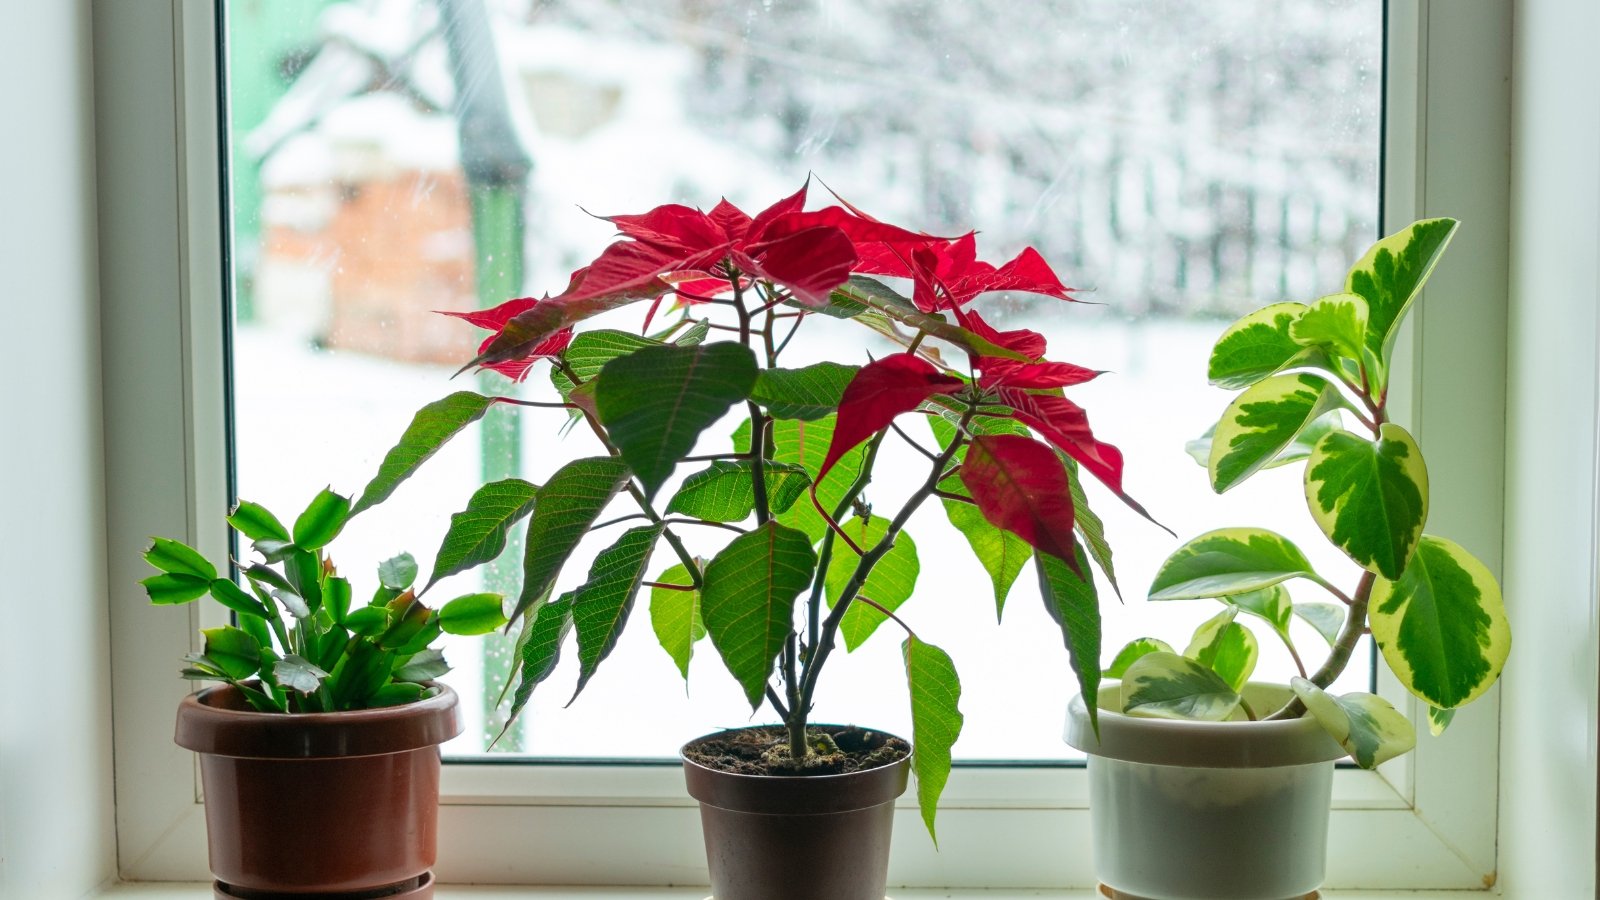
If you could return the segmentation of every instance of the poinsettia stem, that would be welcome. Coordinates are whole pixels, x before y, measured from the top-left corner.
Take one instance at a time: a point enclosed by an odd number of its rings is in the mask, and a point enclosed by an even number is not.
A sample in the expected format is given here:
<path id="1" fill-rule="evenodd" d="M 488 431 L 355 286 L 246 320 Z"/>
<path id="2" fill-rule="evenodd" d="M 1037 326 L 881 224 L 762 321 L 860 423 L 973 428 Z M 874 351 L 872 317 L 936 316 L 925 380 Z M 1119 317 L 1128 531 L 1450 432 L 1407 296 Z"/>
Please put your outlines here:
<path id="1" fill-rule="evenodd" d="M 914 449 L 929 460 L 934 460 L 938 458 L 936 454 L 926 449 L 895 423 L 891 422 L 890 426 L 896 434 Z"/>
<path id="2" fill-rule="evenodd" d="M 916 638 L 915 632 L 892 611 L 864 595 L 858 594 L 854 600 L 877 610 L 889 619 L 893 621 L 906 632 L 909 637 Z"/>
<path id="3" fill-rule="evenodd" d="M 824 535 L 819 554 L 818 565 L 808 600 L 808 628 L 807 647 L 814 651 L 820 632 L 822 597 L 827 573 L 830 567 L 835 541 L 835 532 L 829 529 Z M 833 511 L 833 518 L 841 517 L 859 497 L 871 481 L 871 473 L 880 448 L 886 437 L 886 433 L 881 432 L 869 442 L 860 472 Z"/>
<path id="4" fill-rule="evenodd" d="M 789 331 L 782 341 L 778 344 L 774 353 L 775 356 L 780 355 L 786 348 L 797 333 L 799 328 L 807 313 L 802 312 L 793 314 L 781 314 L 775 317 L 776 319 L 791 318 L 794 320 Z"/>
<path id="5" fill-rule="evenodd" d="M 782 699 L 773 688 L 769 685 L 765 690 L 767 700 L 772 705 L 779 715 L 780 718 L 786 722 L 789 718 L 789 711 Z"/>

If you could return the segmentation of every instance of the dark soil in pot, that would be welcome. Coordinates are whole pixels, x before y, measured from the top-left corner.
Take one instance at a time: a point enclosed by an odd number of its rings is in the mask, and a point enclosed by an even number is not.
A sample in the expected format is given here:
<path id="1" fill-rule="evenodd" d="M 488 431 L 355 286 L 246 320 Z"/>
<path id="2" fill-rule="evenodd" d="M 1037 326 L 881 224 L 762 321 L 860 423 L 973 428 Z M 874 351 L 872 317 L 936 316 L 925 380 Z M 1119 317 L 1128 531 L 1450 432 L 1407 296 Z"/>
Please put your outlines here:
<path id="1" fill-rule="evenodd" d="M 689 793 L 699 801 L 714 900 L 880 900 L 884 899 L 895 799 L 905 792 L 909 768 L 909 744 L 895 735 L 850 727 L 819 725 L 807 730 L 814 745 L 827 749 L 822 762 L 804 765 L 805 774 L 796 774 L 783 728 L 765 727 L 721 732 L 692 741 L 682 750 Z"/>

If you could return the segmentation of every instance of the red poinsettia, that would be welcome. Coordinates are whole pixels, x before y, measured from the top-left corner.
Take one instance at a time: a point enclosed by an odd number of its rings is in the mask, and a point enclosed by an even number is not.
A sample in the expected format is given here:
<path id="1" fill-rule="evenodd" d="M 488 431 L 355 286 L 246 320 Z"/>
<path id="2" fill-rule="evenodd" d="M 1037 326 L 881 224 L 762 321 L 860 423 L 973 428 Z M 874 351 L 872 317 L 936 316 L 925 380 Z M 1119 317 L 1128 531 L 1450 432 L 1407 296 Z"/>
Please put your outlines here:
<path id="1" fill-rule="evenodd" d="M 483 354 L 495 340 L 511 319 L 538 306 L 542 301 L 531 298 L 519 298 L 507 301 L 491 309 L 467 312 L 440 311 L 444 315 L 461 319 L 492 332 L 479 346 L 478 353 Z M 520 382 L 537 360 L 556 356 L 566 350 L 573 338 L 573 328 L 569 326 L 550 335 L 534 346 L 525 356 L 488 363 L 483 366 Z"/>
<path id="2" fill-rule="evenodd" d="M 969 233 L 952 241 L 923 244 L 907 249 L 889 244 L 857 245 L 862 257 L 856 268 L 856 272 L 908 278 L 914 282 L 913 302 L 925 313 L 959 309 L 981 293 L 996 291 L 1022 291 L 1068 300 L 1073 289 L 1064 285 L 1038 252 L 1029 246 L 1010 261 L 998 267 L 977 259 L 975 234 Z"/>

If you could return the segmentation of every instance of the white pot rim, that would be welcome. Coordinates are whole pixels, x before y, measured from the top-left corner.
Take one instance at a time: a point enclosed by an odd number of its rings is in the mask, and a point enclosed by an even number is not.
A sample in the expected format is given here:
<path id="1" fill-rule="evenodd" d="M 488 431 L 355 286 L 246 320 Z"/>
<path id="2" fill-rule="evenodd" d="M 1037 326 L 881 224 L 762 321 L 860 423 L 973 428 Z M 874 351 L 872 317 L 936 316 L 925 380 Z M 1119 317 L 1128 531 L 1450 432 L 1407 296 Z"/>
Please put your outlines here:
<path id="1" fill-rule="evenodd" d="M 1209 722 L 1136 717 L 1113 711 L 1120 706 L 1120 682 L 1108 681 L 1100 685 L 1099 734 L 1095 735 L 1082 696 L 1075 696 L 1069 705 L 1064 738 L 1067 744 L 1093 756 L 1146 764 L 1203 768 L 1268 768 L 1330 762 L 1347 756 L 1346 751 L 1310 716 L 1290 720 Z M 1252 683 L 1245 687 L 1246 697 L 1262 699 L 1261 708 L 1275 708 L 1289 692 L 1280 685 Z"/>

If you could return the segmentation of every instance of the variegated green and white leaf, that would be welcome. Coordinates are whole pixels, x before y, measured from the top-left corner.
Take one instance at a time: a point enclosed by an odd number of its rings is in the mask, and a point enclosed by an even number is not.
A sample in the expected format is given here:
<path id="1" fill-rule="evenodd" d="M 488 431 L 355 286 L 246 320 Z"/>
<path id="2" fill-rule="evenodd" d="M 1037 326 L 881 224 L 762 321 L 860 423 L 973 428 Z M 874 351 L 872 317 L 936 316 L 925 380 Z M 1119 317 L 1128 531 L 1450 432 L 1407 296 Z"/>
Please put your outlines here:
<path id="1" fill-rule="evenodd" d="M 1285 641 L 1289 641 L 1289 624 L 1293 614 L 1293 607 L 1289 592 L 1281 583 L 1260 590 L 1231 595 L 1225 598 L 1225 602 L 1229 603 L 1268 622 L 1272 627 Z"/>
<path id="2" fill-rule="evenodd" d="M 1291 687 L 1317 721 L 1351 756 L 1362 768 L 1371 769 L 1412 749 L 1417 741 L 1415 731 L 1409 720 L 1383 699 L 1369 693 L 1355 692 L 1336 697 L 1324 691 L 1306 679 L 1297 677 L 1291 680 Z"/>
<path id="3" fill-rule="evenodd" d="M 1294 603 L 1293 613 L 1308 623 L 1332 646 L 1337 640 L 1346 615 L 1344 608 L 1335 604 L 1318 602 Z"/>
<path id="4" fill-rule="evenodd" d="M 1341 429 L 1326 436 L 1317 444 L 1305 472 L 1305 492 L 1312 516 L 1329 539 L 1363 568 L 1389 579 L 1398 578 L 1406 566 L 1422 532 L 1428 509 L 1428 476 L 1421 452 L 1411 435 L 1398 424 L 1386 423 L 1381 427 L 1379 441 L 1373 442 Z"/>
<path id="5" fill-rule="evenodd" d="M 1213 489 L 1219 493 L 1226 491 L 1269 464 L 1293 443 L 1296 437 L 1316 419 L 1343 403 L 1340 393 L 1325 379 L 1316 375 L 1301 373 L 1275 376 L 1255 384 L 1235 398 L 1218 421 L 1214 432 L 1208 466 Z"/>
<path id="6" fill-rule="evenodd" d="M 1326 362 L 1325 356 L 1318 348 L 1308 348 L 1296 342 L 1291 335 L 1290 328 L 1306 311 L 1306 305 L 1295 302 L 1284 302 L 1269 305 L 1246 315 L 1232 323 L 1216 341 L 1208 363 L 1208 378 L 1211 384 L 1228 389 L 1244 389 L 1273 374 L 1296 365 L 1324 366 Z"/>
<path id="7" fill-rule="evenodd" d="M 1442 709 L 1430 705 L 1428 709 L 1429 729 L 1432 736 L 1440 736 L 1454 719 L 1456 709 Z"/>
<path id="8" fill-rule="evenodd" d="M 1132 640 L 1120 650 L 1113 659 L 1109 667 L 1103 671 L 1103 677 L 1111 679 L 1121 679 L 1132 664 L 1143 656 L 1156 652 L 1176 652 L 1169 644 L 1156 638 L 1145 637 Z"/>
<path id="9" fill-rule="evenodd" d="M 1511 634 L 1499 586 L 1487 568 L 1458 544 L 1433 535 L 1424 535 L 1403 575 L 1394 582 L 1379 575 L 1373 587 L 1369 608 L 1370 631 L 1392 670 L 1409 691 L 1442 710 L 1458 707 L 1485 693 L 1499 675 L 1511 648 Z"/>
<path id="10" fill-rule="evenodd" d="M 1246 528 L 1227 528 L 1206 533 L 1188 542 L 1168 557 L 1159 570 L 1149 590 L 1150 600 L 1171 600 L 1222 597 L 1261 589 L 1295 577 L 1321 581 L 1302 552 L 1286 538 L 1267 530 Z"/>
<path id="11" fill-rule="evenodd" d="M 1236 607 L 1230 606 L 1197 628 L 1184 654 L 1215 672 L 1235 692 L 1240 691 L 1254 670 L 1259 656 L 1259 645 L 1252 632 L 1235 621 L 1238 611 Z"/>
<path id="12" fill-rule="evenodd" d="M 1403 319 L 1455 233 L 1458 223 L 1446 217 L 1419 221 L 1375 243 L 1348 272 L 1345 291 L 1361 296 L 1367 304 L 1368 314 L 1365 348 L 1382 363 L 1373 374 L 1373 389 L 1381 393 L 1386 385 L 1386 373 L 1394 343 Z"/>
<path id="13" fill-rule="evenodd" d="M 1342 293 L 1323 297 L 1311 304 L 1301 316 L 1291 323 L 1289 331 L 1291 337 L 1297 344 L 1308 347 L 1326 347 L 1339 357 L 1361 362 L 1368 317 L 1366 301 L 1356 294 Z"/>
<path id="14" fill-rule="evenodd" d="M 1287 447 L 1265 464 L 1262 469 L 1274 468 L 1308 459 L 1316 443 L 1324 436 L 1342 426 L 1342 419 L 1339 410 L 1334 410 L 1313 421 L 1302 430 Z M 1202 467 L 1208 467 L 1216 425 L 1214 424 L 1202 435 L 1185 443 L 1185 452 Z"/>
<path id="15" fill-rule="evenodd" d="M 1158 651 L 1144 655 L 1130 666 L 1122 680 L 1123 712 L 1142 717 L 1222 721 L 1228 719 L 1239 707 L 1241 698 L 1222 678 L 1209 668 L 1192 659 L 1172 653 Z"/>

